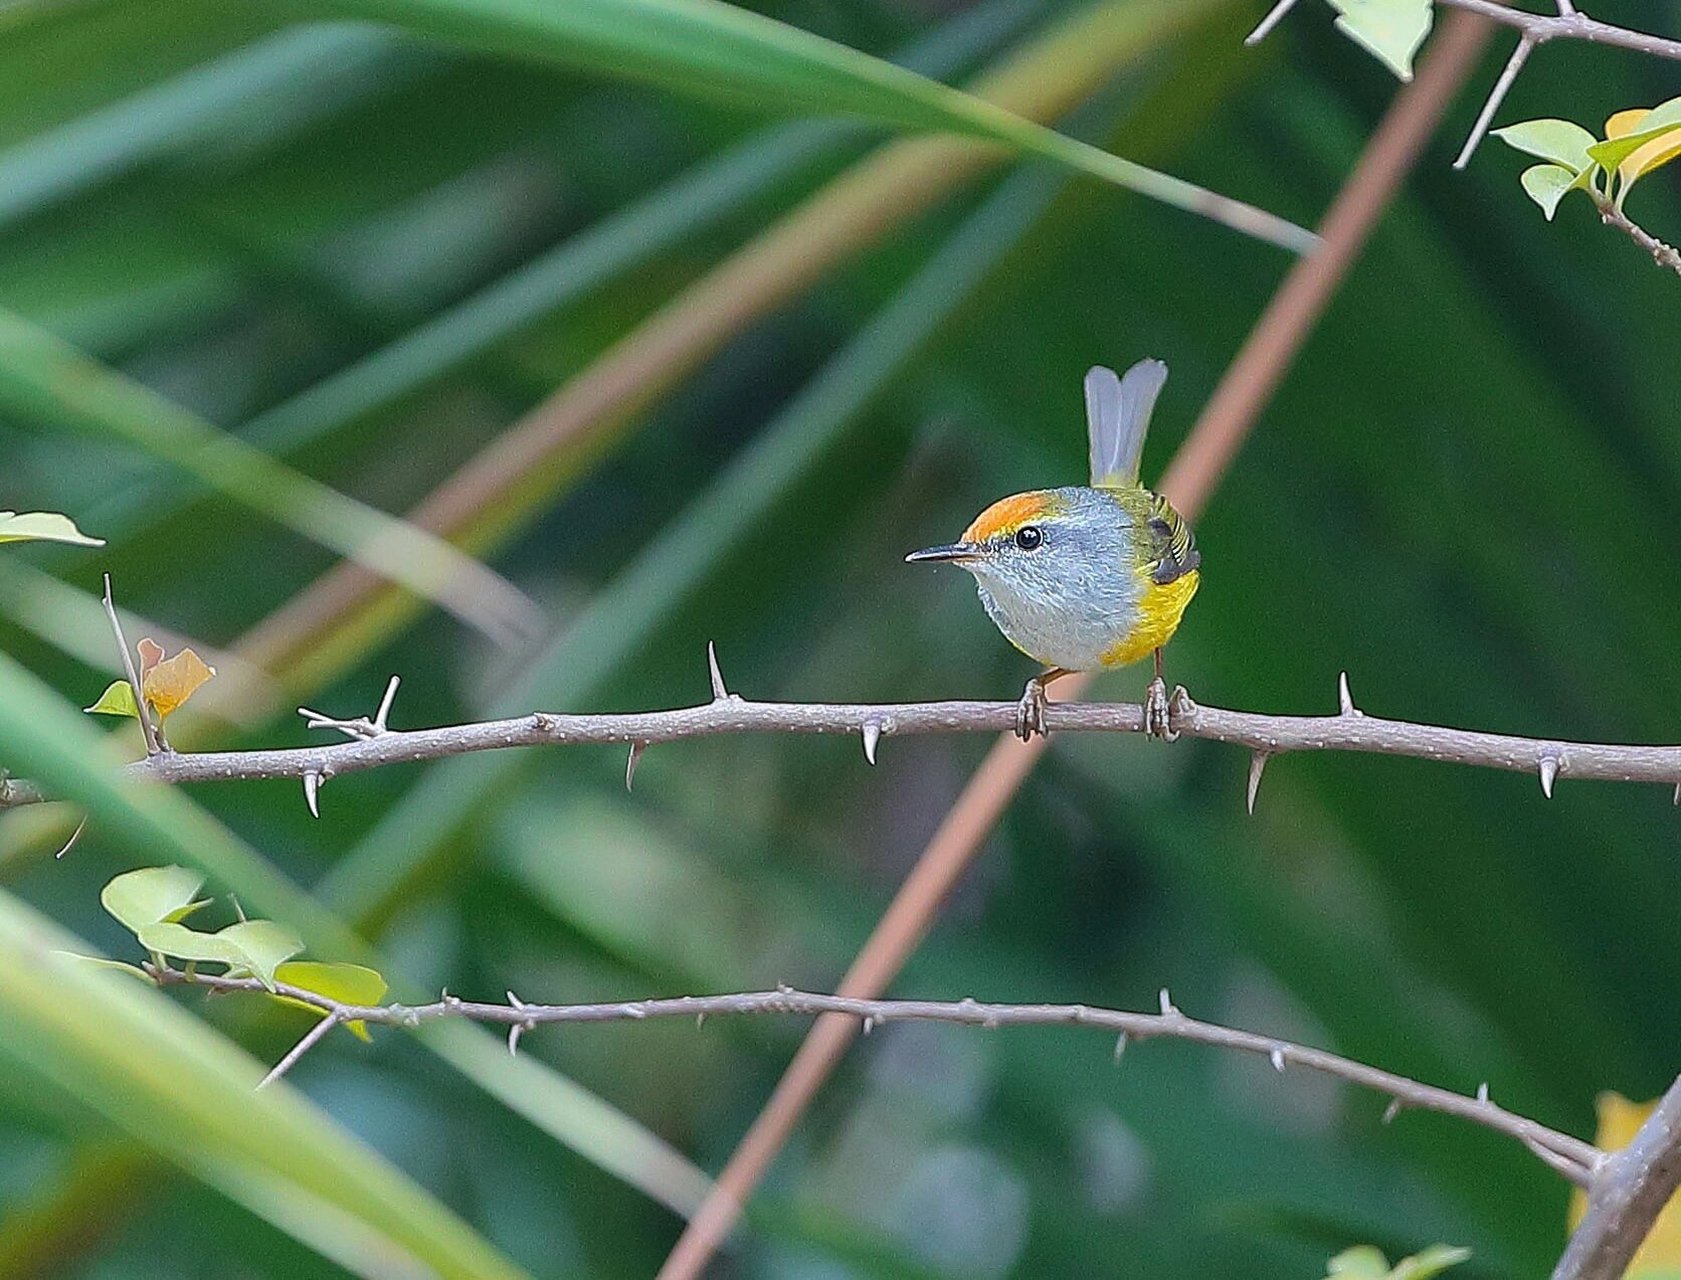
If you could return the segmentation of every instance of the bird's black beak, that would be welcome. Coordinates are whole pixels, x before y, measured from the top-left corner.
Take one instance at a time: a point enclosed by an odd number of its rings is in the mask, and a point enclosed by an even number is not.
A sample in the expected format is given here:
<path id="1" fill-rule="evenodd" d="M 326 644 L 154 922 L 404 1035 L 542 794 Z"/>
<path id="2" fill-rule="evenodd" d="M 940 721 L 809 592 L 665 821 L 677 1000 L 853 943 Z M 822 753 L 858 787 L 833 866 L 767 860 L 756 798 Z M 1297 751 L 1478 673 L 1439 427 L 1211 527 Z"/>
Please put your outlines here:
<path id="1" fill-rule="evenodd" d="M 980 558 L 983 549 L 974 543 L 957 543 L 932 547 L 912 552 L 905 557 L 906 562 L 914 563 L 923 562 L 960 562 Z"/>

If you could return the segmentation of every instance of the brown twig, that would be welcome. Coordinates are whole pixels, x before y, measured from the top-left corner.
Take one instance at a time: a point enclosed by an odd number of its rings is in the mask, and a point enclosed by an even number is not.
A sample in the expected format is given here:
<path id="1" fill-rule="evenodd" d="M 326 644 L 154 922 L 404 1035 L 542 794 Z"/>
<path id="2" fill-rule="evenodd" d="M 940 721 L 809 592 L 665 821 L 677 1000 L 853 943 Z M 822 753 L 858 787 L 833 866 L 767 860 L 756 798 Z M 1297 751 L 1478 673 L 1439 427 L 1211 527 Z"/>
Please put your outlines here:
<path id="1" fill-rule="evenodd" d="M 272 992 L 315 1008 L 326 1015 L 270 1072 L 265 1084 L 288 1069 L 335 1025 L 358 1022 L 404 1027 L 454 1016 L 510 1028 L 511 1037 L 542 1025 L 746 1015 L 841 1016 L 869 1029 L 893 1021 L 936 1021 L 989 1028 L 1058 1025 L 1086 1026 L 1117 1035 L 1117 1057 L 1128 1042 L 1171 1038 L 1263 1056 L 1279 1071 L 1301 1066 L 1388 1095 L 1401 1109 L 1430 1110 L 1474 1122 L 1517 1140 L 1579 1184 L 1585 1184 L 1603 1156 L 1596 1146 L 1518 1115 L 1491 1101 L 1485 1084 L 1474 1096 L 1454 1093 L 1318 1049 L 1185 1016 L 1163 990 L 1159 1013 L 1128 1012 L 1084 1005 L 983 1003 L 977 1001 L 873 1000 L 804 992 L 783 986 L 774 991 L 566 1005 L 532 1004 L 509 993 L 507 1003 L 474 1002 L 448 995 L 426 1005 L 355 1005 L 282 982 Z M 198 986 L 215 991 L 267 992 L 258 979 L 215 976 L 147 964 L 146 971 L 161 984 Z"/>
<path id="2" fill-rule="evenodd" d="M 417 730 L 368 730 L 369 720 L 335 721 L 311 712 L 313 727 L 338 727 L 353 740 L 312 747 L 213 752 L 165 752 L 135 762 L 126 769 L 131 778 L 171 784 L 287 779 L 324 781 L 344 774 L 489 750 L 544 746 L 620 744 L 639 758 L 651 744 L 747 733 L 837 734 L 859 736 L 868 759 L 883 740 L 896 736 L 1008 731 L 1015 723 L 1019 705 L 1009 701 L 852 704 L 757 702 L 723 691 L 701 705 L 661 711 L 597 714 L 533 713 L 522 717 Z M 1423 759 L 1534 774 L 1549 798 L 1557 778 L 1673 784 L 1681 782 L 1681 746 L 1590 743 L 1489 733 L 1368 716 L 1352 706 L 1345 675 L 1339 685 L 1341 710 L 1328 716 L 1284 716 L 1225 709 L 1197 703 L 1180 687 L 1169 701 L 1169 731 L 1173 736 L 1243 745 L 1261 759 L 1298 751 L 1346 751 Z M 1047 709 L 1047 727 L 1054 732 L 1146 733 L 1145 708 L 1138 703 L 1059 703 Z M 0 809 L 46 800 L 39 786 L 14 778 L 0 797 Z"/>
<path id="3" fill-rule="evenodd" d="M 1620 1280 L 1659 1216 L 1681 1185 L 1681 1082 L 1679 1078 L 1669 1089 L 1627 1148 L 1603 1156 L 1590 1180 L 1588 1210 L 1577 1227 L 1552 1274 L 1552 1280 Z"/>
<path id="4" fill-rule="evenodd" d="M 129 648 L 114 603 L 110 574 L 104 574 L 103 605 L 112 629 L 122 660 L 122 666 L 135 701 L 135 711 L 149 758 L 157 756 L 161 749 L 159 738 L 151 719 L 141 679 L 135 667 L 132 652 Z"/>
<path id="5" fill-rule="evenodd" d="M 1681 275 L 1681 251 L 1651 234 L 1630 219 L 1614 201 L 1589 187 L 1589 194 L 1593 199 L 1603 223 L 1621 230 L 1638 245 L 1649 253 L 1657 264 Z"/>
<path id="6" fill-rule="evenodd" d="M 1486 23 L 1469 15 L 1456 15 L 1444 25 L 1412 84 L 1402 89 L 1321 224 L 1321 246 L 1291 269 L 1173 461 L 1160 487 L 1183 512 L 1193 516 L 1203 507 L 1306 334 L 1310 330 L 1456 92 L 1470 74 L 1490 31 Z M 865 998 L 880 996 L 929 929 L 947 897 L 1037 761 L 1046 739 L 1025 743 L 1007 734 L 993 747 L 940 826 L 840 983 L 841 994 Z M 716 1180 L 713 1191 L 686 1228 L 660 1272 L 658 1280 L 696 1280 L 731 1229 L 741 1209 L 854 1036 L 856 1024 L 847 1018 L 820 1018 Z M 1066 697 L 1076 697 L 1086 682 L 1073 676 L 1054 687 Z"/>

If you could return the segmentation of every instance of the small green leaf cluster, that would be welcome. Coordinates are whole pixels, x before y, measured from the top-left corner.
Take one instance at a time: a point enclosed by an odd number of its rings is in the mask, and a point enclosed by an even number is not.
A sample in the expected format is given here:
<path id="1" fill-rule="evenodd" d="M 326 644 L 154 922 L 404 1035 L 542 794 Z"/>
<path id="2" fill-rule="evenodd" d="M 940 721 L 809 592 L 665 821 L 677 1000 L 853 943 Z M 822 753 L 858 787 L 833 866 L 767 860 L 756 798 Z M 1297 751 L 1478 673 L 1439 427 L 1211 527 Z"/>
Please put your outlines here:
<path id="1" fill-rule="evenodd" d="M 1637 108 L 1618 112 L 1607 120 L 1603 140 L 1574 122 L 1553 118 L 1526 121 L 1495 131 L 1495 135 L 1517 150 L 1547 161 L 1525 170 L 1520 179 L 1525 190 L 1551 220 L 1561 199 L 1571 190 L 1582 190 L 1620 211 L 1627 196 L 1640 179 L 1681 155 L 1681 98 L 1673 98 L 1652 109 Z"/>
<path id="2" fill-rule="evenodd" d="M 101 902 L 106 911 L 132 932 L 160 968 L 168 960 L 180 961 L 192 968 L 204 962 L 226 966 L 222 976 L 255 978 L 279 1001 L 325 1016 L 318 1007 L 276 993 L 277 983 L 311 992 L 343 1004 L 372 1005 L 384 998 L 388 984 L 377 971 L 355 964 L 295 960 L 304 944 L 292 929 L 272 920 L 243 918 L 215 932 L 200 931 L 182 923 L 211 901 L 198 896 L 204 877 L 181 866 L 139 868 L 116 876 L 101 890 Z M 152 977 L 135 965 L 100 959 L 93 962 L 124 971 L 150 982 Z M 364 1024 L 350 1021 L 348 1028 L 365 1041 L 369 1038 Z"/>
<path id="3" fill-rule="evenodd" d="M 1383 1253 L 1373 1246 L 1365 1245 L 1348 1249 L 1331 1260 L 1326 1280 L 1427 1280 L 1470 1257 L 1470 1249 L 1437 1244 L 1417 1254 L 1401 1259 L 1391 1267 Z"/>

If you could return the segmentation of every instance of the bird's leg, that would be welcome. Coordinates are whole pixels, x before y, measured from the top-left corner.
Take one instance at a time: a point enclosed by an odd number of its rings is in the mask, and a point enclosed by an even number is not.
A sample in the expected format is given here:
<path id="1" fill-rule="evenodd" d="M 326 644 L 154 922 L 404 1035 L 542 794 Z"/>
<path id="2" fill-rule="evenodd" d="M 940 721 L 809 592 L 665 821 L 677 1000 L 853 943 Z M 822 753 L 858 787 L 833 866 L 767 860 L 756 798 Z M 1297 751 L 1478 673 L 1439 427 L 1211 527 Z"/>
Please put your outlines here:
<path id="1" fill-rule="evenodd" d="M 1165 741 L 1173 741 L 1177 736 L 1170 727 L 1168 694 L 1163 677 L 1163 657 L 1161 647 L 1154 649 L 1154 677 L 1147 689 L 1144 705 L 1144 732 Z"/>
<path id="2" fill-rule="evenodd" d="M 1046 734 L 1045 715 L 1048 702 L 1046 686 L 1053 681 L 1071 673 L 1059 667 L 1052 667 L 1029 680 L 1018 704 L 1015 732 L 1024 742 L 1030 740 L 1034 733 Z"/>

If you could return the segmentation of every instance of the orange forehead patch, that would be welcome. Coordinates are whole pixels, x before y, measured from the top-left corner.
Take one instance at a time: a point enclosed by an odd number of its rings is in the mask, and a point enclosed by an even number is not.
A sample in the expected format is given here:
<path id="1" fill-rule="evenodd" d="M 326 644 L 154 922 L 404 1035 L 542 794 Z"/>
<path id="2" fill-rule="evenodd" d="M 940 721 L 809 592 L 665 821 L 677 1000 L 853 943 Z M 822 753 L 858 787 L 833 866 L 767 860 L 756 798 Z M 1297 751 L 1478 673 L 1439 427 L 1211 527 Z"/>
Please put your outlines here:
<path id="1" fill-rule="evenodd" d="M 1059 505 L 1048 491 L 1035 491 L 1013 495 L 999 500 L 980 513 L 964 533 L 962 541 L 976 543 L 1011 535 L 1022 526 L 1056 513 Z"/>

